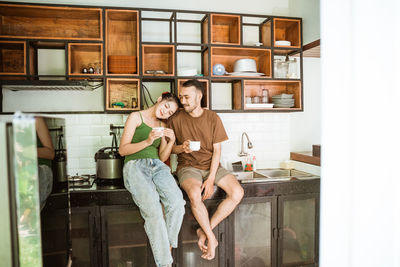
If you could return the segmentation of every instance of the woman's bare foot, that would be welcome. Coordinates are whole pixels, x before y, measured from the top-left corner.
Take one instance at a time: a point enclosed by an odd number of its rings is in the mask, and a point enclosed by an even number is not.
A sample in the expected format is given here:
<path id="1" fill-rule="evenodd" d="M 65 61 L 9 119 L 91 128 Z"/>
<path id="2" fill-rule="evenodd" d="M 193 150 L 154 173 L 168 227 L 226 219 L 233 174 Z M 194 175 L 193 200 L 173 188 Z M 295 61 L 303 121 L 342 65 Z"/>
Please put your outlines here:
<path id="1" fill-rule="evenodd" d="M 208 238 L 207 239 L 207 248 L 206 253 L 205 251 L 201 257 L 208 260 L 212 260 L 215 256 L 215 250 L 218 245 L 218 242 L 214 235 L 213 235 Z"/>
<path id="2" fill-rule="evenodd" d="M 207 251 L 207 246 L 205 244 L 207 238 L 204 232 L 201 228 L 198 228 L 196 231 L 196 233 L 199 239 L 198 242 L 199 249 L 204 253 L 208 252 Z"/>

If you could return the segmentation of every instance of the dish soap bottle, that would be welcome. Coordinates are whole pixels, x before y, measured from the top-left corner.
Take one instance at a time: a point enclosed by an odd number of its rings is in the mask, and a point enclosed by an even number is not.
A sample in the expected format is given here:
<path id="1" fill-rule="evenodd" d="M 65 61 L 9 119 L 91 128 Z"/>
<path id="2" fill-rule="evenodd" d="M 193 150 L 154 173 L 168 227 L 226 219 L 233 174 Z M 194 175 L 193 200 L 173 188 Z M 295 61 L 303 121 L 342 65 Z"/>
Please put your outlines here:
<path id="1" fill-rule="evenodd" d="M 256 171 L 257 170 L 256 163 L 256 157 L 254 156 L 253 155 L 252 162 L 253 171 Z"/>
<path id="2" fill-rule="evenodd" d="M 250 161 L 249 157 L 247 157 L 245 167 L 245 172 L 248 172 L 253 171 L 253 166 Z"/>

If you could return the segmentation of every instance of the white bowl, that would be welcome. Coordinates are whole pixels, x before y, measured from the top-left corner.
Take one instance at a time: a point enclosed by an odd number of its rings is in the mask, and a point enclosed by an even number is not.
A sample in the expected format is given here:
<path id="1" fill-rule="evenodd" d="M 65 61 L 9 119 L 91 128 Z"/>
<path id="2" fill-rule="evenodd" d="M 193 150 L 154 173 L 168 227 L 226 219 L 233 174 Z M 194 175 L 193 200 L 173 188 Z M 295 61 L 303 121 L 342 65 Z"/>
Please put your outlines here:
<path id="1" fill-rule="evenodd" d="M 290 41 L 282 40 L 277 40 L 279 41 L 275 41 L 275 45 L 280 46 L 291 46 L 291 42 Z"/>
<path id="2" fill-rule="evenodd" d="M 235 61 L 234 66 L 234 73 L 245 72 L 257 72 L 256 60 L 248 58 L 243 58 L 245 59 L 240 59 Z"/>

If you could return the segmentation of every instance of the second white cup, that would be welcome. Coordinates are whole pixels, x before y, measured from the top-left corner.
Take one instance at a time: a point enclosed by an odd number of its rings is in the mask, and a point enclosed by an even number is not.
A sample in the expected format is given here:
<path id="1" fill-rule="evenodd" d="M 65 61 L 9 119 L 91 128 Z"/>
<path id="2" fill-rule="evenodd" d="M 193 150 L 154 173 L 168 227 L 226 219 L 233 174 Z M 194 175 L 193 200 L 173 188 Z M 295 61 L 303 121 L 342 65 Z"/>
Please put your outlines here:
<path id="1" fill-rule="evenodd" d="M 200 141 L 190 141 L 189 144 L 189 146 L 192 151 L 196 151 L 200 150 Z"/>

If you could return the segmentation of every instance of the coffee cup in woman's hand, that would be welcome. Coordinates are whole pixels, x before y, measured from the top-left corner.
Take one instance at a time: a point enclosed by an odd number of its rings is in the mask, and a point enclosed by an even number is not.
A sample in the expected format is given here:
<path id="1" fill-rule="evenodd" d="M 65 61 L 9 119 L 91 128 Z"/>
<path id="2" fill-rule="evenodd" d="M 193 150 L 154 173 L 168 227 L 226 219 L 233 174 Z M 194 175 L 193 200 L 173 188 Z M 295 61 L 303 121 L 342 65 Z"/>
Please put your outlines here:
<path id="1" fill-rule="evenodd" d="M 154 131 L 155 131 L 161 134 L 160 136 L 161 138 L 164 134 L 164 127 L 156 127 L 152 128 L 153 130 Z"/>

